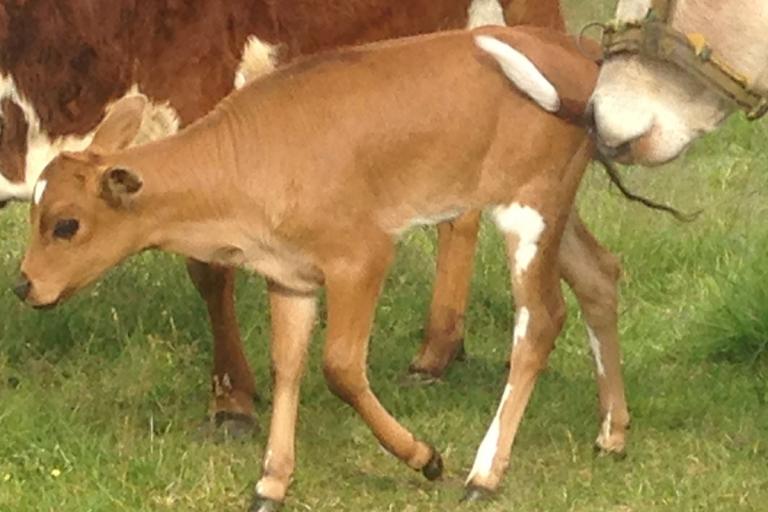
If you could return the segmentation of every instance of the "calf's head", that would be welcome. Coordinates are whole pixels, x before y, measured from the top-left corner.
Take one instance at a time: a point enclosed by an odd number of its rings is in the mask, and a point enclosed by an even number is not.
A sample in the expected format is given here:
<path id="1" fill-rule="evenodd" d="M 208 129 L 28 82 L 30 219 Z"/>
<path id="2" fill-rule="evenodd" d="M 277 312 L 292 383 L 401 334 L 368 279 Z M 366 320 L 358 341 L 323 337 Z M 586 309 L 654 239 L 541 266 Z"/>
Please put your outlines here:
<path id="1" fill-rule="evenodd" d="M 620 54 L 609 57 L 603 65 L 591 102 L 597 134 L 601 143 L 631 160 L 650 165 L 663 163 L 676 157 L 698 137 L 715 129 L 735 109 L 735 105 L 694 77 L 692 73 L 669 63 L 637 55 Z M 752 90 L 764 94 L 768 92 L 768 39 L 764 36 L 768 27 L 768 11 L 763 0 L 689 0 L 665 2 L 669 11 L 667 23 L 674 31 L 706 43 L 717 58 L 744 77 Z M 652 8 L 661 4 L 653 0 L 618 0 L 616 22 L 620 24 L 644 21 Z"/>
<path id="2" fill-rule="evenodd" d="M 136 214 L 141 208 L 142 179 L 132 171 L 109 161 L 112 153 L 127 146 L 134 138 L 140 126 L 147 99 L 134 95 L 117 103 L 98 128 L 91 144 L 85 151 L 78 153 L 64 153 L 55 158 L 45 169 L 34 187 L 29 242 L 21 267 L 21 276 L 13 291 L 23 300 L 34 307 L 51 306 L 97 279 L 103 272 L 128 256 L 142 250 L 141 221 Z"/>

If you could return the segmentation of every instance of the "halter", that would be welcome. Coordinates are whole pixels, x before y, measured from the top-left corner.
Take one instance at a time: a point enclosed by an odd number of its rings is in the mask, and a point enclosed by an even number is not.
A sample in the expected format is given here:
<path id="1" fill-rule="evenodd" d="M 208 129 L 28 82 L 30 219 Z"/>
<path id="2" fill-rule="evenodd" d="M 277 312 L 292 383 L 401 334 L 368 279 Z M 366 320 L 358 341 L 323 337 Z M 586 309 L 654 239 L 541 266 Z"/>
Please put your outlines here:
<path id="1" fill-rule="evenodd" d="M 722 96 L 734 102 L 744 111 L 749 120 L 759 119 L 768 113 L 768 95 L 760 93 L 751 88 L 748 79 L 721 60 L 713 51 L 702 34 L 698 33 L 685 34 L 672 28 L 671 21 L 675 0 L 652 0 L 652 6 L 643 20 L 630 22 L 614 21 L 604 27 L 602 42 L 605 60 L 617 55 L 639 55 L 663 62 L 674 64 Z"/>

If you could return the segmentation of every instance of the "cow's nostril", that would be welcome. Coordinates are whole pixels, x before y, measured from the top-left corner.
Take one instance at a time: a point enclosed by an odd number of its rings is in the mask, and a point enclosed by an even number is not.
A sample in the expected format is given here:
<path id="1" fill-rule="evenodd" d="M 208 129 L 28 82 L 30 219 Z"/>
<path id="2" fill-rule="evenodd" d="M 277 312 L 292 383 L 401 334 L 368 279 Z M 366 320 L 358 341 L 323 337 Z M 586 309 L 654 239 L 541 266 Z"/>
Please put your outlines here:
<path id="1" fill-rule="evenodd" d="M 22 275 L 17 282 L 12 288 L 14 293 L 20 300 L 25 301 L 27 298 L 31 289 L 31 283 L 26 275 L 22 274 Z"/>

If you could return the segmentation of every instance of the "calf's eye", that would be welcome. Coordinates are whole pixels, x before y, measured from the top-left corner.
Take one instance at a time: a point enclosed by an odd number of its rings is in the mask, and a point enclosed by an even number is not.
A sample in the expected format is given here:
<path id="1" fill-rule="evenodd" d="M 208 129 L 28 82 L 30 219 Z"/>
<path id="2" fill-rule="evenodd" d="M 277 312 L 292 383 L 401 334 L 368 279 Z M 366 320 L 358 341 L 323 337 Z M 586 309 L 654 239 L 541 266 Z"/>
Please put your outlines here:
<path id="1" fill-rule="evenodd" d="M 63 219 L 56 222 L 53 232 L 53 236 L 56 238 L 67 240 L 71 239 L 77 232 L 79 228 L 79 221 L 76 219 Z"/>

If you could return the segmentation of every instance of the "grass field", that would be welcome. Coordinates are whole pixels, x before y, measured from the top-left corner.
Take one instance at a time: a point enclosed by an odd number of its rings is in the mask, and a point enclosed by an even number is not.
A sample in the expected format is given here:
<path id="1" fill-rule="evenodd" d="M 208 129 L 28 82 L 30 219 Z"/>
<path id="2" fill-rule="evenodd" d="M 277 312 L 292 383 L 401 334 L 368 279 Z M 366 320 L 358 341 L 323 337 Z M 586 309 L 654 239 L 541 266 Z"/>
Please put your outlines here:
<path id="1" fill-rule="evenodd" d="M 589 225 L 624 263 L 621 328 L 627 388 L 633 420 L 626 460 L 593 456 L 592 445 L 598 429 L 596 390 L 583 327 L 575 306 L 523 421 L 505 483 L 496 500 L 473 508 L 491 511 L 755 511 L 768 509 L 768 255 L 768 157 L 766 124 L 733 119 L 719 135 L 702 141 L 681 161 L 658 170 L 628 169 L 625 176 L 633 188 L 686 210 L 704 209 L 698 220 L 685 225 L 621 200 L 598 167 L 588 174 L 579 201 Z M 177 257 L 153 253 L 132 259 L 97 285 L 54 311 L 40 313 L 23 307 L 7 289 L 16 274 L 26 232 L 26 205 L 15 205 L 0 220 L 0 358 L 0 511 L 203 511 L 244 510 L 259 474 L 265 431 L 246 441 L 215 442 L 197 432 L 207 404 L 211 343 L 204 310 Z M 505 377 L 503 362 L 509 346 L 512 319 L 503 252 L 498 235 L 486 224 L 478 257 L 467 324 L 469 360 L 454 365 L 442 382 L 430 387 L 404 387 L 401 379 L 418 342 L 429 297 L 435 249 L 432 231 L 414 231 L 404 242 L 380 305 L 370 358 L 370 377 L 382 401 L 402 422 L 441 448 L 446 460 L 446 478 L 431 484 L 382 452 L 360 419 L 327 391 L 318 365 L 323 326 L 319 324 L 303 389 L 296 478 L 287 503 L 290 510 L 421 511 L 458 510 L 463 481 L 495 409 Z M 262 279 L 242 274 L 237 290 L 242 329 L 261 389 L 260 421 L 267 426 L 269 410 L 266 303 Z M 565 2 L 573 28 L 590 18 L 608 18 L 613 2 Z"/>

